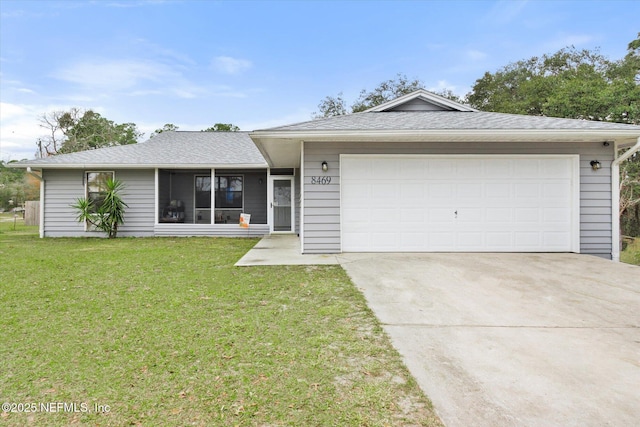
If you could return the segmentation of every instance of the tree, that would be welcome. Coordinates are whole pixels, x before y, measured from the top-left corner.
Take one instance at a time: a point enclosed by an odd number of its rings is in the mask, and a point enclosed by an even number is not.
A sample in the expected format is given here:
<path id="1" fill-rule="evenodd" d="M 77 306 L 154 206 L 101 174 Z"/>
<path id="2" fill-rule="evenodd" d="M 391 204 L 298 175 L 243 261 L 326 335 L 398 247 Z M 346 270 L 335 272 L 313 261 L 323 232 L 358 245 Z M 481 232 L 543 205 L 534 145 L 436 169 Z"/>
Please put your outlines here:
<path id="1" fill-rule="evenodd" d="M 135 124 L 131 123 L 118 124 L 101 116 L 92 110 L 82 110 L 78 108 L 72 108 L 68 111 L 56 111 L 44 114 L 40 119 L 40 126 L 48 131 L 47 135 L 40 138 L 35 142 L 38 148 L 36 155 L 40 158 L 63 153 L 68 153 L 118 145 L 134 144 L 144 134 L 139 132 Z"/>
<path id="2" fill-rule="evenodd" d="M 318 105 L 319 112 L 313 113 L 313 118 L 332 117 L 334 116 L 345 115 L 347 114 L 347 110 L 345 101 L 343 97 L 343 93 L 341 91 L 336 97 L 328 96 Z"/>
<path id="3" fill-rule="evenodd" d="M 411 80 L 402 74 L 397 74 L 396 79 L 390 79 L 382 82 L 375 88 L 372 91 L 362 90 L 358 98 L 348 109 L 341 91 L 336 97 L 330 96 L 325 97 L 318 106 L 318 112 L 313 113 L 313 119 L 336 116 L 352 113 L 361 112 L 399 97 L 410 93 L 420 89 L 425 89 L 424 84 L 418 79 Z M 439 95 L 457 102 L 464 102 L 461 98 L 453 93 L 451 90 L 446 89 L 435 93 Z"/>
<path id="4" fill-rule="evenodd" d="M 597 51 L 577 50 L 573 47 L 567 47 L 551 55 L 545 55 L 512 63 L 493 73 L 486 72 L 483 77 L 477 80 L 467 98 L 468 102 L 474 107 L 486 111 L 533 115 L 631 123 L 640 123 L 640 87 L 635 80 L 638 70 L 637 61 L 639 57 L 631 53 L 621 61 L 610 61 Z"/>
<path id="5" fill-rule="evenodd" d="M 174 124 L 168 123 L 161 128 L 155 130 L 150 136 L 150 138 L 152 138 L 164 132 L 176 131 L 180 128 Z"/>
<path id="6" fill-rule="evenodd" d="M 236 132 L 240 130 L 238 126 L 231 124 L 220 123 L 216 123 L 215 125 L 206 129 L 202 130 L 202 132 Z"/>
<path id="7" fill-rule="evenodd" d="M 391 79 L 381 82 L 376 88 L 369 92 L 363 89 L 358 98 L 351 107 L 353 113 L 360 112 L 389 101 L 401 96 L 415 91 L 419 89 L 424 89 L 424 85 L 420 80 L 416 79 L 411 81 L 404 75 L 398 74 L 396 80 Z"/>
<path id="8" fill-rule="evenodd" d="M 638 38 L 628 44 L 628 54 L 622 60 L 610 61 L 597 51 L 577 50 L 573 47 L 564 48 L 553 54 L 512 63 L 493 73 L 486 72 L 483 77 L 477 80 L 467 96 L 468 102 L 474 107 L 487 111 L 594 120 L 635 124 L 640 124 L 640 32 Z M 620 199 L 620 215 L 634 215 L 640 203 L 640 157 L 637 153 L 621 164 L 620 171 L 621 192 Z M 640 225 L 632 232 L 627 228 L 626 233 L 640 235 Z M 631 223 L 623 219 L 622 224 Z"/>
<path id="9" fill-rule="evenodd" d="M 78 222 L 87 222 L 92 225 L 97 229 L 106 233 L 109 238 L 117 238 L 118 226 L 124 223 L 124 216 L 125 210 L 128 206 L 123 200 L 120 193 L 124 188 L 123 182 L 109 178 L 106 182 L 106 189 L 102 202 L 97 206 L 91 199 L 85 198 L 79 198 L 72 207 L 78 212 L 77 218 Z"/>
<path id="10" fill-rule="evenodd" d="M 11 168 L 7 167 L 7 163 L 12 163 L 16 161 L 5 162 L 0 159 L 0 211 L 10 209 L 17 206 L 23 202 L 29 200 L 39 200 L 39 181 L 33 177 L 26 173 L 25 169 Z"/>

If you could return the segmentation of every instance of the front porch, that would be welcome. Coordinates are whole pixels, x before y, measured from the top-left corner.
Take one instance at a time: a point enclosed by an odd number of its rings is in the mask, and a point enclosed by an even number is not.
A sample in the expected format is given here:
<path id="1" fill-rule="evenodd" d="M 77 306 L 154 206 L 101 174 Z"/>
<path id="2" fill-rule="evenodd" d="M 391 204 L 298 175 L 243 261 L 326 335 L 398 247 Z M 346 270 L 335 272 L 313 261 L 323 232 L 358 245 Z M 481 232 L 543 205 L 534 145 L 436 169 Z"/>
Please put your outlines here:
<path id="1" fill-rule="evenodd" d="M 207 235 L 236 236 L 241 235 L 254 236 L 268 234 L 269 230 L 267 214 L 267 170 L 211 169 L 157 169 L 156 221 L 154 227 L 154 234 L 161 236 L 176 235 L 180 236 Z M 251 214 L 249 227 L 240 229 L 239 224 L 241 214 Z"/>

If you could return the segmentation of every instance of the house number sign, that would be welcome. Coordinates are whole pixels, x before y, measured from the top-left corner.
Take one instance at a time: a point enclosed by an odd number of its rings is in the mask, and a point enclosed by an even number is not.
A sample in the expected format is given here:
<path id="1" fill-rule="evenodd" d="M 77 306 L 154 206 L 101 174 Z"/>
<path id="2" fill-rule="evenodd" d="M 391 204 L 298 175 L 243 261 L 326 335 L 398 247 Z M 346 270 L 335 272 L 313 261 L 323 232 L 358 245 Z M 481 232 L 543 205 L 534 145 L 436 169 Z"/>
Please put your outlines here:
<path id="1" fill-rule="evenodd" d="M 314 185 L 326 185 L 331 183 L 331 176 L 311 176 L 311 184 Z"/>

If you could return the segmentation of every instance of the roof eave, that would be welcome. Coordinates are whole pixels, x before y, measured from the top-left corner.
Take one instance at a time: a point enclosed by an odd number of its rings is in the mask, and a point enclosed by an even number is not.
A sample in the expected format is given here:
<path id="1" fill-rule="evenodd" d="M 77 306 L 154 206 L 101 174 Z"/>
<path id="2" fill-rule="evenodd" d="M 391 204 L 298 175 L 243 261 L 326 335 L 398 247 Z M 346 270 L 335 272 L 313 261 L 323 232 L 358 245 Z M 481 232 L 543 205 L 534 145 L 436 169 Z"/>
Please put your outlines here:
<path id="1" fill-rule="evenodd" d="M 458 141 L 481 142 L 487 141 L 498 142 L 526 142 L 547 141 L 556 142 L 571 141 L 575 142 L 616 140 L 621 143 L 634 142 L 640 136 L 640 132 L 634 130 L 590 129 L 564 129 L 560 130 L 522 129 L 507 130 L 501 129 L 444 129 L 440 130 L 361 130 L 273 131 L 257 131 L 249 134 L 254 141 L 281 140 L 318 142 L 329 141 L 402 141 L 435 142 Z"/>
<path id="2" fill-rule="evenodd" d="M 27 163 L 13 163 L 6 166 L 17 168 L 30 168 L 38 170 L 47 169 L 140 169 L 231 169 L 267 169 L 268 163 L 254 164 L 256 163 L 242 164 L 119 164 L 85 163 Z"/>

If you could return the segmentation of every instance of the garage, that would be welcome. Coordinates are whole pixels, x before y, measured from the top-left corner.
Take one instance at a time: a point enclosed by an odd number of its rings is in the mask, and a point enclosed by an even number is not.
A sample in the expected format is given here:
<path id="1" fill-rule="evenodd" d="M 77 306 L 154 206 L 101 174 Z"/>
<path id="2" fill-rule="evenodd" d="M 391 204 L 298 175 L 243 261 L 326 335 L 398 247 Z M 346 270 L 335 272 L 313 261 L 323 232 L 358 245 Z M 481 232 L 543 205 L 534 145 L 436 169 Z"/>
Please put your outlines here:
<path id="1" fill-rule="evenodd" d="M 340 206 L 342 252 L 579 252 L 579 155 L 364 155 L 342 154 L 340 158 Z"/>

